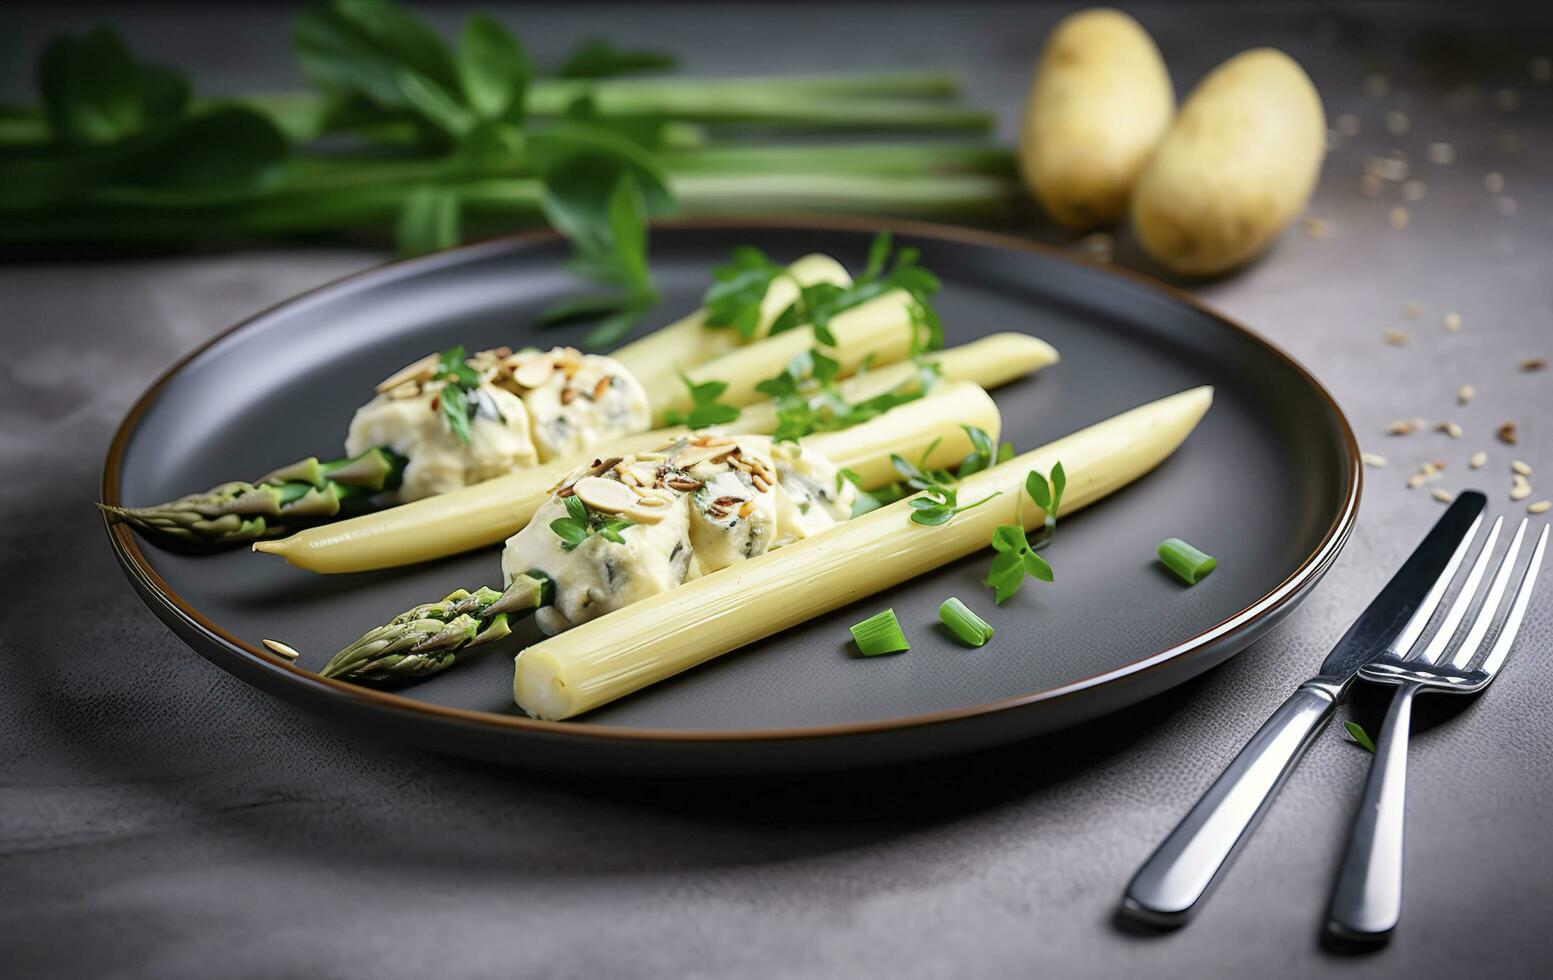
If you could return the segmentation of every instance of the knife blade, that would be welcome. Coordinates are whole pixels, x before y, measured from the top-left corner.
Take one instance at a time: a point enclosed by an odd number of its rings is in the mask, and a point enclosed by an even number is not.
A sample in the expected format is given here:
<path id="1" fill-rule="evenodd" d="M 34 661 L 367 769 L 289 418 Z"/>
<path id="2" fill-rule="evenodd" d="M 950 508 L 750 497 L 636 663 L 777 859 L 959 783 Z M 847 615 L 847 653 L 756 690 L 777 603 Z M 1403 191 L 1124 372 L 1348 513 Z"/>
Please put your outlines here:
<path id="1" fill-rule="evenodd" d="M 1467 491 L 1457 497 L 1404 564 L 1353 623 L 1323 661 L 1319 674 L 1302 684 L 1264 724 L 1195 805 L 1138 870 L 1124 893 L 1122 908 L 1128 915 L 1155 925 L 1176 926 L 1188 922 L 1251 834 L 1304 752 L 1349 689 L 1360 667 L 1382 652 L 1409 649 L 1427 625 L 1474 538 L 1487 502 L 1483 494 Z"/>

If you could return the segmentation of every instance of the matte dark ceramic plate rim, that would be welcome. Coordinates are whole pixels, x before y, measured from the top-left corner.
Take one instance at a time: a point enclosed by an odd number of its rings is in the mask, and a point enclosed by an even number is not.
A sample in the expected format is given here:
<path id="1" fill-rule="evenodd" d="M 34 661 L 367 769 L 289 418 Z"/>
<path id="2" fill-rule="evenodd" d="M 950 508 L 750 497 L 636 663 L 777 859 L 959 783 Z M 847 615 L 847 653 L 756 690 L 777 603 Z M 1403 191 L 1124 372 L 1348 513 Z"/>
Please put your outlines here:
<path id="1" fill-rule="evenodd" d="M 1341 437 L 1347 472 L 1340 505 L 1318 544 L 1286 579 L 1251 604 L 1194 636 L 1127 664 L 1063 685 L 978 704 L 872 721 L 773 729 L 690 729 L 600 726 L 579 722 L 555 722 L 433 704 L 389 692 L 321 677 L 230 633 L 197 609 L 161 578 L 142 550 L 138 539 L 125 525 L 104 523 L 117 557 L 146 600 L 156 600 L 164 612 L 202 634 L 227 653 L 275 675 L 283 682 L 307 686 L 324 696 L 399 713 L 508 730 L 594 739 L 606 742 L 742 742 L 813 739 L 905 729 L 996 714 L 1072 696 L 1222 647 L 1238 633 L 1251 632 L 1314 584 L 1340 552 L 1355 523 L 1362 487 L 1362 467 L 1356 437 L 1334 398 L 1303 365 L 1256 332 L 1214 310 L 1190 294 L 1137 273 L 1111 267 L 1107 272 L 1159 293 L 1245 335 L 1291 369 L 1331 411 Z M 349 285 L 355 286 L 375 278 L 393 278 L 429 264 L 456 262 L 469 257 L 551 243 L 558 237 L 550 230 L 536 230 L 374 266 L 286 299 L 233 325 L 186 355 L 156 379 L 126 414 L 109 447 L 102 478 L 102 501 L 119 505 L 120 473 L 127 447 L 140 419 L 170 381 L 209 348 L 286 306 Z M 900 235 L 1030 253 L 1051 261 L 1088 265 L 1051 247 L 1007 235 L 922 222 L 798 215 L 780 218 L 742 219 L 694 219 L 658 223 L 664 227 L 685 228 L 812 229 L 818 232 L 869 232 L 887 228 Z"/>

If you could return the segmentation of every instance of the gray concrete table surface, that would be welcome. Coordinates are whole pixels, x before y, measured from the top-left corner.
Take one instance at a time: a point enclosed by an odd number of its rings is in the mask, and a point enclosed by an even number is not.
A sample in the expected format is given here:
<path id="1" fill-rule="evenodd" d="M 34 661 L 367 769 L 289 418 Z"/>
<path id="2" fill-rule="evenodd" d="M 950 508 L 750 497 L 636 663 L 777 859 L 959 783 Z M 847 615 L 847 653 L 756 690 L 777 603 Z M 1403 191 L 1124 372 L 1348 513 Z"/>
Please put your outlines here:
<path id="1" fill-rule="evenodd" d="M 1512 457 L 1534 466 L 1535 500 L 1553 495 L 1553 372 L 1521 372 L 1521 358 L 1553 355 L 1553 94 L 1550 8 L 1144 4 L 1135 11 L 1159 41 L 1181 93 L 1220 60 L 1250 45 L 1277 44 L 1310 68 L 1339 136 L 1309 214 L 1323 223 L 1291 230 L 1266 261 L 1196 292 L 1300 357 L 1339 397 L 1365 447 L 1391 462 L 1369 472 L 1360 523 L 1342 558 L 1315 594 L 1271 636 L 1221 669 L 1136 709 L 1065 734 L 946 764 L 828 779 L 638 783 L 537 777 L 366 743 L 245 687 L 176 642 L 130 592 L 89 509 L 108 436 L 127 406 L 169 362 L 228 324 L 274 301 L 383 259 L 368 250 L 272 248 L 236 254 L 19 262 L 0 266 L 0 313 L 5 339 L 0 509 L 6 596 L 0 638 L 0 973 L 14 977 L 839 977 L 1064 976 L 1550 975 L 1553 964 L 1553 587 L 1544 586 L 1504 679 L 1477 704 L 1424 730 L 1413 742 L 1405 924 L 1390 948 L 1366 957 L 1337 957 L 1317 944 L 1324 903 L 1368 757 L 1331 730 L 1319 741 L 1199 920 L 1176 934 L 1134 934 L 1113 924 L 1115 902 L 1129 874 L 1396 567 L 1442 506 L 1403 481 L 1424 460 L 1446 460 L 1442 489 L 1482 485 L 1498 513 L 1520 514 L 1507 495 Z M 1033 5 L 488 6 L 547 54 L 588 32 L 676 49 L 694 74 L 942 66 L 964 73 L 972 101 L 996 106 L 1011 137 L 1035 52 L 1063 7 Z M 115 20 L 145 52 L 191 69 L 207 92 L 293 84 L 284 5 L 12 8 L 0 17 L 0 92 L 25 90 L 32 56 L 50 31 Z M 1416 185 L 1361 186 L 1365 159 L 1404 150 Z M 1460 423 L 1465 435 L 1385 436 L 1388 421 L 1417 416 Z M 1521 444 L 1511 449 L 1492 435 L 1503 421 L 1518 420 Z M 1429 162 L 1434 142 L 1454 147 L 1453 164 Z M 433 16 L 450 27 L 464 9 L 439 5 Z M 1489 465 L 1468 473 L 1468 455 L 1482 449 Z M 1407 332 L 1404 346 L 1383 343 L 1387 327 Z M 1458 407 L 1456 390 L 1468 382 L 1478 397 Z"/>

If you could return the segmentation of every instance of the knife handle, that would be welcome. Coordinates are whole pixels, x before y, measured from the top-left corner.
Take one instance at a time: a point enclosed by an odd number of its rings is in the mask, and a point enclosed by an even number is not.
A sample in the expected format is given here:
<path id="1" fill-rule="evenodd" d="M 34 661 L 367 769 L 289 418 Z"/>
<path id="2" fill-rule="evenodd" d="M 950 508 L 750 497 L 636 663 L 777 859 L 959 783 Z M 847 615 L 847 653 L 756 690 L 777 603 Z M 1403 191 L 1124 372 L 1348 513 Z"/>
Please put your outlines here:
<path id="1" fill-rule="evenodd" d="M 1208 790 L 1140 868 L 1126 889 L 1122 908 L 1136 918 L 1156 925 L 1175 926 L 1186 923 L 1254 829 L 1309 744 L 1332 714 L 1342 687 L 1321 677 L 1305 683 L 1268 719 Z"/>

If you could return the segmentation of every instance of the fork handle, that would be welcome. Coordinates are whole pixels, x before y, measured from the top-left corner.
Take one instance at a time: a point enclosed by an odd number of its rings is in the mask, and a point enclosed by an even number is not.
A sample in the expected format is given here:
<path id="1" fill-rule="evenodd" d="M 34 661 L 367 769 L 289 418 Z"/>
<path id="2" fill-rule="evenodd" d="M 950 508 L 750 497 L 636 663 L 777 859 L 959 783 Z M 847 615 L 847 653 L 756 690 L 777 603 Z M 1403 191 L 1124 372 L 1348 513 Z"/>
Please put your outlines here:
<path id="1" fill-rule="evenodd" d="M 1385 942 L 1398 922 L 1401 908 L 1406 772 L 1412 702 L 1422 687 L 1413 682 L 1397 688 L 1385 717 L 1332 898 L 1327 927 L 1332 934 L 1348 940 L 1364 942 Z"/>
<path id="2" fill-rule="evenodd" d="M 1332 715 L 1342 687 L 1319 677 L 1305 683 L 1268 719 L 1210 788 L 1140 868 L 1126 889 L 1122 907 L 1131 915 L 1157 925 L 1175 926 L 1185 923 L 1246 841 L 1315 735 Z"/>

